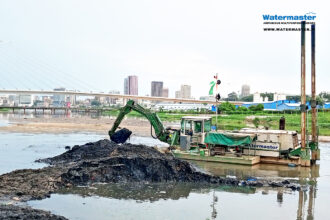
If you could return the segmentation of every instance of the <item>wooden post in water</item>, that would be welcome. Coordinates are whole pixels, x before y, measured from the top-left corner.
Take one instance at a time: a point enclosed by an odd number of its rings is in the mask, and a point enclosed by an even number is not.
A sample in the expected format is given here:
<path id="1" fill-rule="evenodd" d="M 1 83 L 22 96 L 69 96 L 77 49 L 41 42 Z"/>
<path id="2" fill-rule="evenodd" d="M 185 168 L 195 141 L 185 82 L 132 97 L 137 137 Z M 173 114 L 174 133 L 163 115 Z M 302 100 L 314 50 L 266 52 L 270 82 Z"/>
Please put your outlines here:
<path id="1" fill-rule="evenodd" d="M 302 149 L 305 149 L 306 147 L 306 103 L 305 84 L 305 21 L 302 21 L 301 24 L 301 145 Z"/>
<path id="2" fill-rule="evenodd" d="M 315 59 L 315 24 L 312 24 L 311 29 L 311 88 L 312 92 L 311 97 L 311 101 L 312 121 L 312 143 L 310 144 L 311 150 L 312 153 L 311 158 L 313 162 L 320 159 L 320 149 L 318 148 L 318 144 L 317 123 L 317 111 L 316 90 L 316 80 Z"/>
<path id="3" fill-rule="evenodd" d="M 317 143 L 317 112 L 316 93 L 316 86 L 315 67 L 315 24 L 312 24 L 311 35 L 311 79 L 311 88 L 312 92 L 311 96 L 312 124 L 312 141 L 313 143 Z"/>
<path id="4" fill-rule="evenodd" d="M 310 166 L 310 156 L 309 149 L 306 149 L 306 111 L 307 113 L 306 104 L 306 94 L 305 83 L 306 79 L 305 68 L 305 28 L 306 22 L 302 20 L 301 25 L 301 165 L 304 166 Z"/>

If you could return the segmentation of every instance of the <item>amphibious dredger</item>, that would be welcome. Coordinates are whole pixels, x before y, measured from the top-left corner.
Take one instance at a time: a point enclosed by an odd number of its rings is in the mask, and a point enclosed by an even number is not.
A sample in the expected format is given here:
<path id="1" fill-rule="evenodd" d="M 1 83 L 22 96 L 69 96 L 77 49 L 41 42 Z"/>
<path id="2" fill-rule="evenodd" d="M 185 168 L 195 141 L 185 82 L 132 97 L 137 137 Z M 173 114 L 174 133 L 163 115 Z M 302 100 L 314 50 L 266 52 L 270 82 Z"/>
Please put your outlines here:
<path id="1" fill-rule="evenodd" d="M 131 132 L 124 134 L 120 131 L 116 131 L 126 114 L 132 111 L 137 111 L 149 120 L 151 125 L 151 135 L 155 138 L 170 145 L 170 149 L 174 156 L 182 159 L 217 162 L 237 164 L 252 165 L 260 163 L 265 163 L 297 165 L 301 165 L 302 156 L 298 136 L 296 131 L 278 130 L 271 130 L 244 128 L 238 131 L 218 131 L 212 130 L 212 118 L 208 116 L 188 116 L 182 117 L 180 128 L 165 128 L 156 113 L 144 108 L 130 99 L 121 110 L 113 126 L 109 132 L 110 139 L 118 143 L 122 143 L 127 140 Z M 153 127 L 155 135 L 153 135 L 152 129 Z M 316 159 L 320 159 L 318 154 Z"/>

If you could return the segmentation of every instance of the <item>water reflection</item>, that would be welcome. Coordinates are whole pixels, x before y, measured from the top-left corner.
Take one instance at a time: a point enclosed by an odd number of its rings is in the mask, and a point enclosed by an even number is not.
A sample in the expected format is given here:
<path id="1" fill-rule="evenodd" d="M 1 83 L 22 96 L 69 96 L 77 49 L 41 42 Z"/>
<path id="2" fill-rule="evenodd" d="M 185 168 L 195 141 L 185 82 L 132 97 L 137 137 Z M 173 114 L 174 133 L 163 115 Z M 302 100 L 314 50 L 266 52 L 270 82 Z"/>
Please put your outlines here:
<path id="1" fill-rule="evenodd" d="M 189 161 L 195 164 L 199 168 L 204 170 L 210 173 L 220 176 L 235 176 L 242 179 L 253 176 L 253 177 L 270 178 L 274 179 L 275 178 L 309 178 L 313 176 L 314 178 L 319 177 L 319 169 L 320 165 L 316 164 L 311 167 L 291 167 L 283 165 L 263 164 L 258 164 L 253 166 L 239 165 L 225 164 L 221 164 L 221 166 L 217 163 L 197 161 Z"/>
<path id="2" fill-rule="evenodd" d="M 165 209 L 171 201 L 178 201 L 187 200 L 187 204 L 198 204 L 198 198 L 207 195 L 209 199 L 209 219 L 221 219 L 226 216 L 230 215 L 228 210 L 224 210 L 228 206 L 227 202 L 232 202 L 233 207 L 237 206 L 238 209 L 242 209 L 241 204 L 237 199 L 227 200 L 224 195 L 238 195 L 239 200 L 246 200 L 251 203 L 244 203 L 245 208 L 252 209 L 260 207 L 264 200 L 269 204 L 267 197 L 272 199 L 272 203 L 277 203 L 279 208 L 279 213 L 267 218 L 270 219 L 278 219 L 278 215 L 284 218 L 294 217 L 299 220 L 306 219 L 314 219 L 315 199 L 317 195 L 318 179 L 320 176 L 320 165 L 318 164 L 308 168 L 294 168 L 282 166 L 263 166 L 259 167 L 260 171 L 251 167 L 244 166 L 233 169 L 225 166 L 221 169 L 215 165 L 203 165 L 209 172 L 216 170 L 218 175 L 242 175 L 238 177 L 252 176 L 250 174 L 264 174 L 269 170 L 271 177 L 282 178 L 292 177 L 293 181 L 301 183 L 304 186 L 301 191 L 291 191 L 290 189 L 282 188 L 260 187 L 262 188 L 244 187 L 219 186 L 189 183 L 169 183 L 123 184 L 100 184 L 89 187 L 77 187 L 70 189 L 65 189 L 56 193 L 69 196 L 72 195 L 78 195 L 84 198 L 96 196 L 104 198 L 127 201 L 136 201 L 143 204 L 151 203 L 156 203 L 160 201 L 167 201 L 164 206 Z M 249 213 L 238 215 L 242 218 L 249 216 L 258 217 L 257 213 L 264 217 L 269 215 L 267 209 L 276 211 L 275 207 L 268 207 L 263 210 L 256 210 L 253 214 Z M 291 215 L 284 209 L 290 205 L 292 211 Z M 250 195 L 251 199 L 245 199 L 245 195 Z M 192 202 L 190 201 L 192 197 L 198 197 Z M 237 213 L 231 214 L 237 217 Z M 231 211 L 236 210 L 231 207 Z M 198 164 L 200 167 L 204 164 Z M 239 172 L 240 168 L 244 170 Z M 295 171 L 296 175 L 292 175 Z M 281 209 L 283 212 L 281 216 Z"/>
<path id="3" fill-rule="evenodd" d="M 145 201 L 154 202 L 160 200 L 177 200 L 183 198 L 187 198 L 191 193 L 206 194 L 212 191 L 222 191 L 234 193 L 239 193 L 252 194 L 256 192 L 256 188 L 246 187 L 218 186 L 211 185 L 207 184 L 187 183 L 143 183 L 145 184 L 137 183 L 128 183 L 124 184 L 97 184 L 90 187 L 75 187 L 68 189 L 64 189 L 57 192 L 57 193 L 62 194 L 75 194 L 79 195 L 83 197 L 90 196 L 99 196 L 108 198 L 121 199 L 127 200 L 132 199 L 138 201 Z"/>

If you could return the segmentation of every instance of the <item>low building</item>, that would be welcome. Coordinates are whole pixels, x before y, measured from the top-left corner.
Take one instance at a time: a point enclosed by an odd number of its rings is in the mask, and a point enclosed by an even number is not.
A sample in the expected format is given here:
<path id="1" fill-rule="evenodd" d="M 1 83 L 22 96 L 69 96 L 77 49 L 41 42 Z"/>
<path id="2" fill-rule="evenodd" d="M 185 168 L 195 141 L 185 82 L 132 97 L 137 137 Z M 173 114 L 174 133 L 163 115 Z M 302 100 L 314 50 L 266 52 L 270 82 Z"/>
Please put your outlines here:
<path id="1" fill-rule="evenodd" d="M 194 104 L 184 103 L 180 104 L 168 103 L 159 103 L 153 106 L 155 107 L 152 107 L 156 110 L 162 110 L 160 109 L 167 110 L 181 110 L 185 111 L 190 110 L 202 110 L 200 109 L 212 110 L 212 105 L 208 104 Z"/>
<path id="2" fill-rule="evenodd" d="M 27 106 L 25 107 L 29 106 L 32 106 L 33 104 L 33 99 L 32 95 L 28 95 L 22 94 L 18 96 L 18 106 L 23 106 L 21 107 Z"/>
<path id="3" fill-rule="evenodd" d="M 264 110 L 278 110 L 278 106 L 279 106 L 285 103 L 296 103 L 295 101 L 283 100 L 280 100 L 278 101 L 259 102 L 247 102 L 242 104 L 242 106 L 249 108 L 251 106 L 255 106 L 259 104 L 262 104 L 264 106 Z"/>
<path id="4" fill-rule="evenodd" d="M 284 110 L 300 110 L 300 103 L 283 103 L 279 105 L 276 110 L 281 110 L 279 111 Z"/>
<path id="5" fill-rule="evenodd" d="M 274 93 L 273 97 L 273 101 L 284 100 L 286 100 L 286 96 L 287 95 L 283 94 Z"/>
<path id="6" fill-rule="evenodd" d="M 202 96 L 201 95 L 200 100 L 207 101 L 216 101 L 215 96 L 211 96 L 213 95 L 209 96 Z"/>

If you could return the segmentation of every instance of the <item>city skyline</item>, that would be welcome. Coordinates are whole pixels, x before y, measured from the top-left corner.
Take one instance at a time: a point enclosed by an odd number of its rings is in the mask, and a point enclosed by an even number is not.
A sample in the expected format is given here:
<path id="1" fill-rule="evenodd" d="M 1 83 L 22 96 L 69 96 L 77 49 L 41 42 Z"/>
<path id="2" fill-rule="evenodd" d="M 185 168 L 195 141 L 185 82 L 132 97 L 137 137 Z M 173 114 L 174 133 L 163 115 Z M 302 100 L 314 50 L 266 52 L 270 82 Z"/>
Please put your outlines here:
<path id="1" fill-rule="evenodd" d="M 78 9 L 73 2 L 48 2 L 42 1 L 26 2 L 4 1 L 0 11 L 0 23 L 2 27 L 0 31 L 0 71 L 2 79 L 0 83 L 0 88 L 50 89 L 58 86 L 85 91 L 101 91 L 118 90 L 123 92 L 123 77 L 134 74 L 139 76 L 140 88 L 139 94 L 150 94 L 150 81 L 163 81 L 169 89 L 169 96 L 173 97 L 182 83 L 192 86 L 192 97 L 208 96 L 209 84 L 214 74 L 218 73 L 222 83 L 219 90 L 223 97 L 233 91 L 239 91 L 244 83 L 251 85 L 251 92 L 274 92 L 290 94 L 300 94 L 300 32 L 263 32 L 262 13 L 304 14 L 308 11 L 316 12 L 316 77 L 317 93 L 328 90 L 328 78 L 327 52 L 330 48 L 327 40 L 330 34 L 329 21 L 326 4 L 321 2 L 291 1 L 286 3 L 286 12 L 278 6 L 271 7 L 266 3 L 260 3 L 249 11 L 244 11 L 245 2 L 239 10 L 234 2 L 228 3 L 226 11 L 222 10 L 221 2 L 211 1 L 207 4 L 187 1 L 167 1 L 162 8 L 152 1 L 146 7 L 133 1 L 128 4 L 117 2 L 100 1 L 100 9 L 93 9 L 87 2 L 80 2 Z M 306 69 L 307 81 L 310 80 L 310 32 L 306 32 Z M 310 84 L 306 84 L 306 92 L 310 94 Z M 32 14 L 36 16 L 16 16 L 19 14 Z M 7 8 L 14 8 L 16 13 L 11 13 Z M 247 25 L 242 26 L 242 17 Z M 52 8 L 56 8 L 58 13 L 54 13 Z M 69 88 L 71 82 L 75 87 Z M 221 22 L 228 19 L 232 22 Z M 189 10 L 185 9 L 189 4 Z"/>

